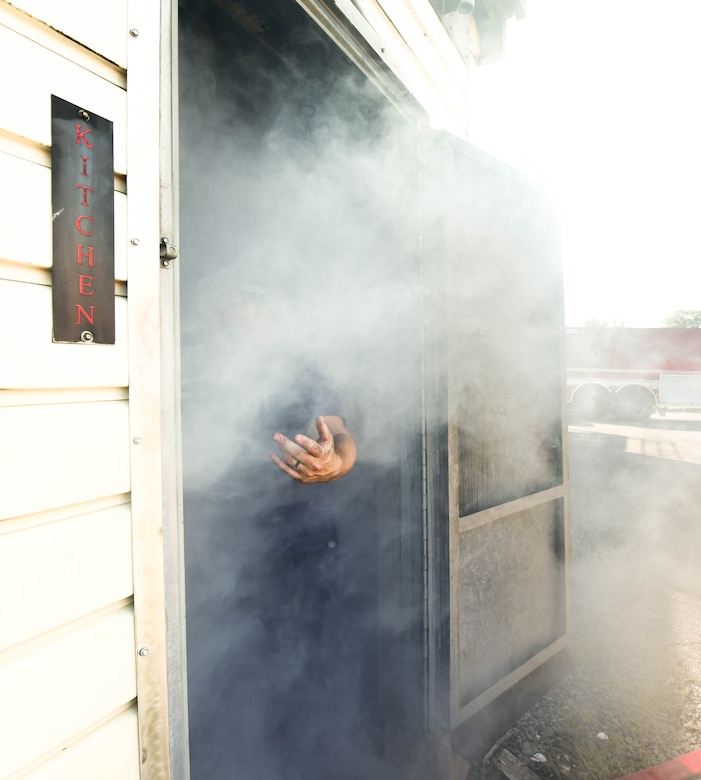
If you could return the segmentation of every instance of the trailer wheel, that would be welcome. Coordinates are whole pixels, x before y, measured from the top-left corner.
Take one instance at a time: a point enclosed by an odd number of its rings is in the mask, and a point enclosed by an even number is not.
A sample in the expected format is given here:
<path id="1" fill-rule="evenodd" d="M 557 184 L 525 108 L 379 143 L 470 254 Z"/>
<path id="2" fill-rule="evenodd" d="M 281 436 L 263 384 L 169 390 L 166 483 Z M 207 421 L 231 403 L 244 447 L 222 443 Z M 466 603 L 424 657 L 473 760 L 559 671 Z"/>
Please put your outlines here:
<path id="1" fill-rule="evenodd" d="M 574 415 L 580 418 L 591 420 L 603 419 L 610 415 L 611 409 L 612 396 L 608 389 L 601 385 L 595 384 L 587 384 L 577 388 L 573 393 L 570 405 L 571 410 Z"/>
<path id="2" fill-rule="evenodd" d="M 622 419 L 631 420 L 644 420 L 649 418 L 655 407 L 655 399 L 651 391 L 642 386 L 637 385 L 635 386 L 626 386 L 619 389 L 614 398 L 615 408 L 616 415 Z"/>

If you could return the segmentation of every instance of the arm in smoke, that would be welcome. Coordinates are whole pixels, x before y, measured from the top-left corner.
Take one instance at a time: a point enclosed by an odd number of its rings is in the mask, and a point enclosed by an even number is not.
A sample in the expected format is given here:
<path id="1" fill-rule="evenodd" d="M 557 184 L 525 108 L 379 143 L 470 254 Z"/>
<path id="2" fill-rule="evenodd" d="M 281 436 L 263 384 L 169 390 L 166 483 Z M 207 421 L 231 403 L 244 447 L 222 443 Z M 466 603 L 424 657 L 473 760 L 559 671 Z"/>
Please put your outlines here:
<path id="1" fill-rule="evenodd" d="M 302 434 L 297 434 L 292 440 L 277 431 L 272 437 L 280 449 L 280 455 L 273 453 L 271 457 L 274 463 L 285 473 L 293 479 L 304 484 L 310 484 L 334 481 L 344 476 L 353 468 L 356 458 L 356 446 L 341 417 L 335 415 L 319 416 L 316 420 L 316 426 L 319 436 L 316 441 Z"/>

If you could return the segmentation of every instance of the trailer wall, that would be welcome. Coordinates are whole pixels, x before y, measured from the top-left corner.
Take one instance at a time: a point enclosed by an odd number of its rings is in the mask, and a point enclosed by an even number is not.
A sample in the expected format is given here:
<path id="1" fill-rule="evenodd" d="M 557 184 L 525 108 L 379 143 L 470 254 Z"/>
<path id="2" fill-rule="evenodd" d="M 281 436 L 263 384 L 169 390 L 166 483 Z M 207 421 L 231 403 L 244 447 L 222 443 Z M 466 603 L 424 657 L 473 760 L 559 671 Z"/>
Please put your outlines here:
<path id="1" fill-rule="evenodd" d="M 0 777 L 124 780 L 147 777 L 169 777 L 163 566 L 159 293 L 158 138 L 160 3 L 147 0 L 134 8 L 125 0 L 96 4 L 27 0 L 0 3 L 0 66 L 4 74 L 0 104 L 0 524 L 0 686 Z M 52 343 L 51 94 L 114 122 L 115 345 Z"/>

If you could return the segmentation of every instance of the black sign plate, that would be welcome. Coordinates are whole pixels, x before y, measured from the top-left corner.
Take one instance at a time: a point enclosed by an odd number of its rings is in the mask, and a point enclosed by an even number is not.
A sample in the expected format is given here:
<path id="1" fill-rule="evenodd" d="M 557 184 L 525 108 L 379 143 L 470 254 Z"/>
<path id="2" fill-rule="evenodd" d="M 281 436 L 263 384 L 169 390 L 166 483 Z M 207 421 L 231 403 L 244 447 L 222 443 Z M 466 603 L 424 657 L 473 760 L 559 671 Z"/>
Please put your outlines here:
<path id="1" fill-rule="evenodd" d="M 53 285 L 53 342 L 115 344 L 113 123 L 52 94 L 51 101 L 52 136 Z"/>

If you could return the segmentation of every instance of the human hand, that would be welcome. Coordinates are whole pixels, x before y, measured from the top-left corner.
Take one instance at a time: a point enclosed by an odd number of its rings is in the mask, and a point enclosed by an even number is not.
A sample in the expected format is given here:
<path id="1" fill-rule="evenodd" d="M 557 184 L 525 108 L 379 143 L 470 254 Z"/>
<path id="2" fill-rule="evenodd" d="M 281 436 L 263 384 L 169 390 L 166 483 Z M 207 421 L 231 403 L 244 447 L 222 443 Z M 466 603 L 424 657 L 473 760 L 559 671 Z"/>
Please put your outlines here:
<path id="1" fill-rule="evenodd" d="M 272 438 L 278 445 L 281 454 L 271 453 L 271 458 L 277 467 L 291 478 L 304 484 L 322 483 L 336 480 L 348 473 L 354 465 L 356 453 L 355 445 L 341 418 L 336 416 L 319 416 L 316 420 L 316 426 L 319 436 L 316 441 L 302 434 L 297 434 L 292 440 L 277 431 Z"/>

